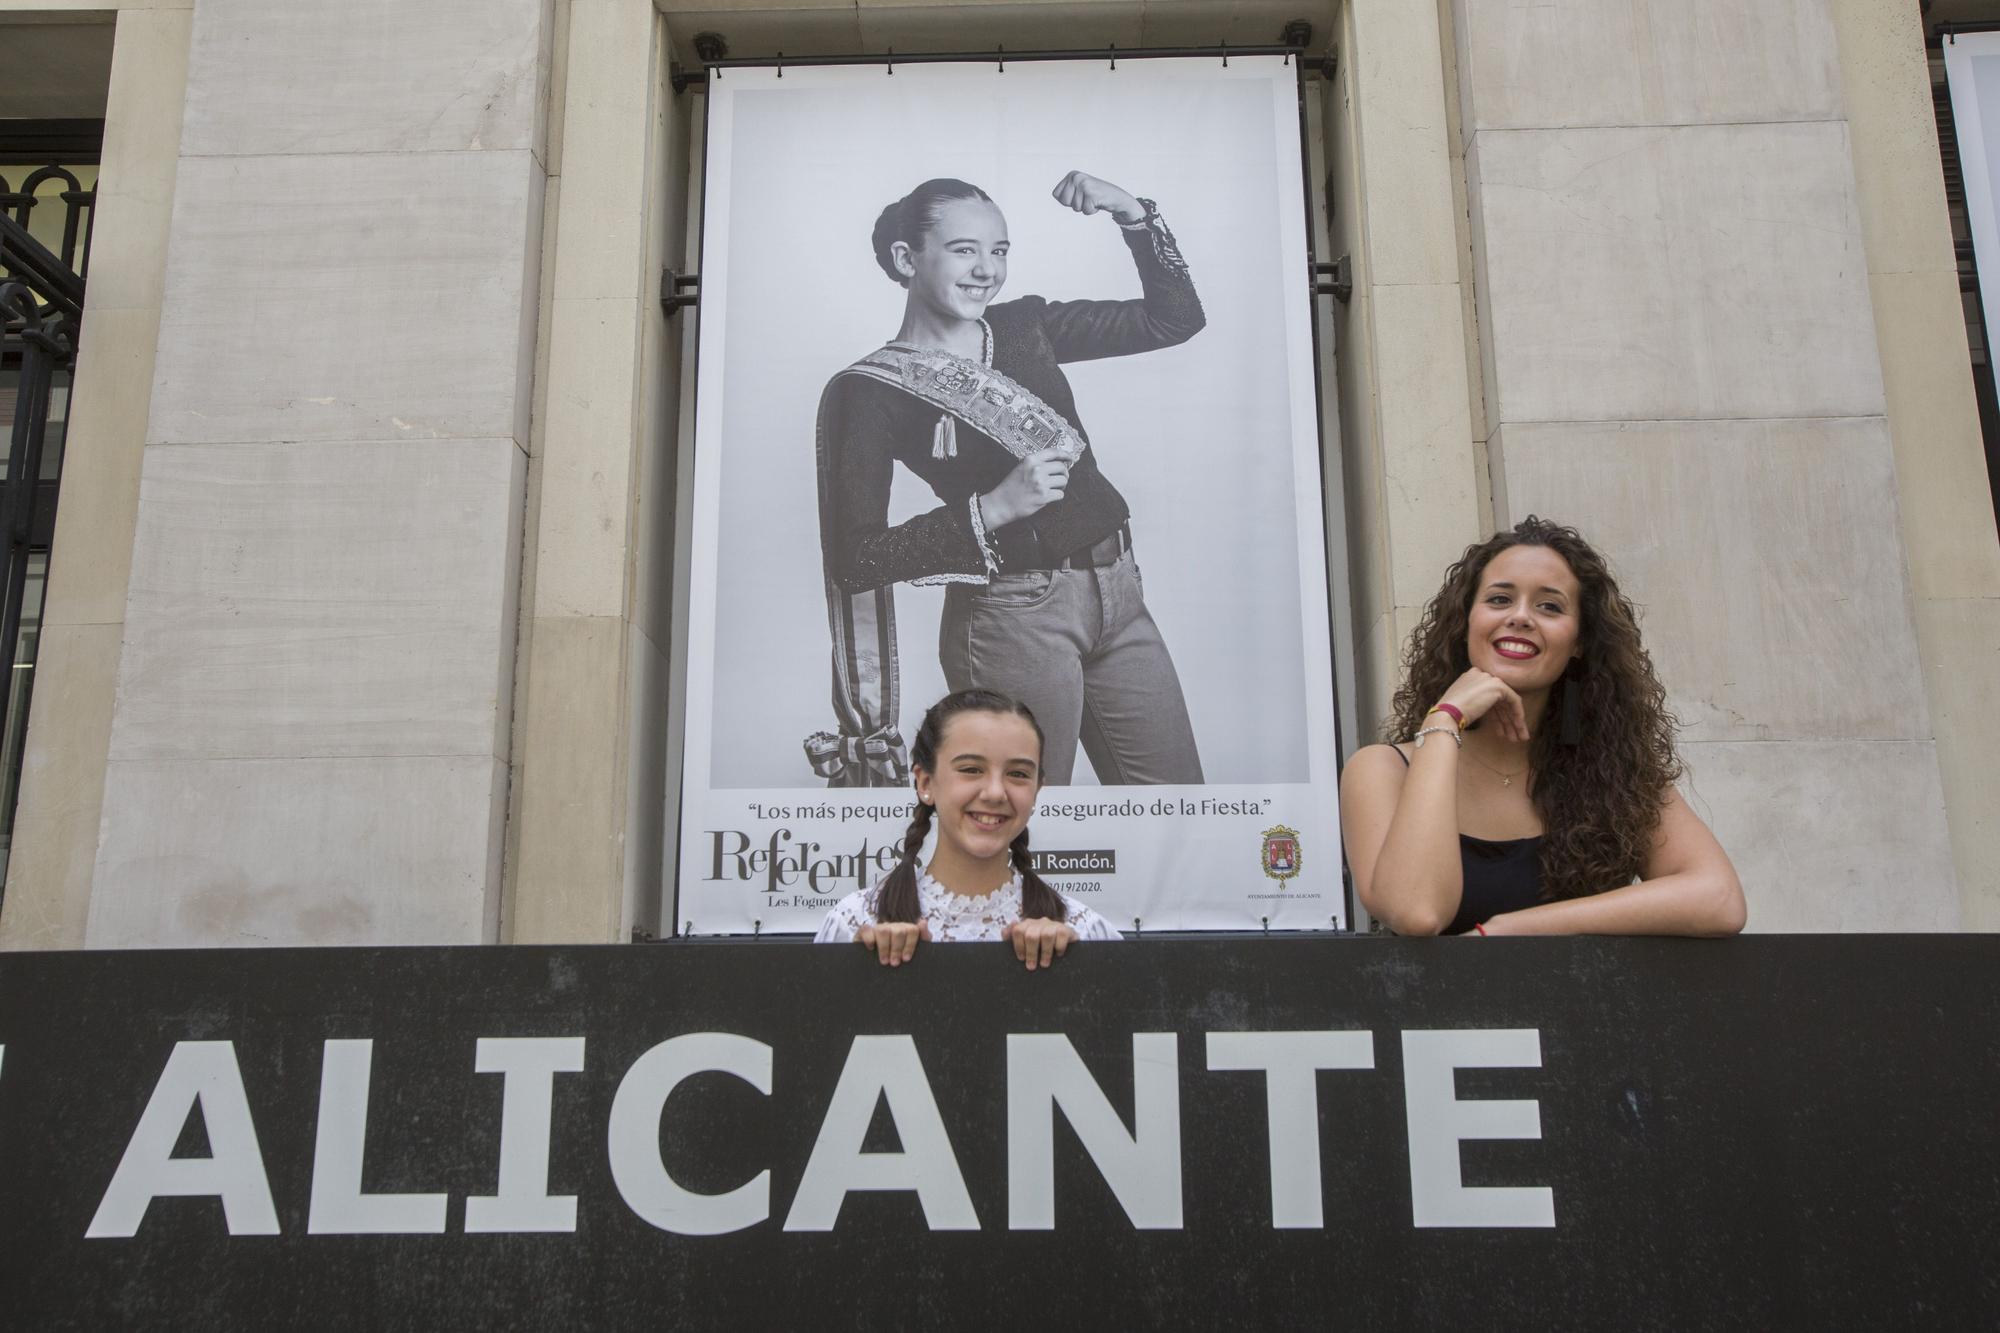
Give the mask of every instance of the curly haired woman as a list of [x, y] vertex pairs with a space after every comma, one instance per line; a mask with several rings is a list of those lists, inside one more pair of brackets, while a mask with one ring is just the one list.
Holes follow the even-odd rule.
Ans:
[[1401, 934], [1650, 934], [1719, 936], [1739, 932], [1747, 916], [1741, 887], [1727, 854], [1674, 788], [1682, 770], [1674, 749], [1675, 723], [1638, 632], [1637, 617], [1602, 558], [1576, 531], [1534, 517], [1471, 548], [1450, 569], [1410, 640], [1388, 731], [1403, 741], [1370, 746], [1354, 754], [1341, 779], [1341, 811], [1345, 846], [1356, 889], [1370, 913]]

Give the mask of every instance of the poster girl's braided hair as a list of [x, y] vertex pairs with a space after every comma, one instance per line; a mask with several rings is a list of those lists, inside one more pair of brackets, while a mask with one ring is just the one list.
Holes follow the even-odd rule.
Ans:
[[922, 249], [924, 234], [934, 226], [942, 209], [949, 203], [975, 199], [991, 202], [989, 195], [978, 187], [954, 178], [935, 178], [924, 182], [902, 198], [890, 204], [881, 212], [873, 229], [872, 242], [876, 260], [889, 279], [906, 288], [910, 281], [897, 270], [892, 251], [893, 244], [900, 240], [915, 250]]
[[[982, 712], [1023, 717], [1035, 731], [1038, 748], [1045, 742], [1041, 727], [1025, 704], [997, 692], [978, 688], [955, 692], [940, 700], [927, 711], [911, 745], [913, 766], [935, 774], [938, 751], [948, 720], [963, 712]], [[880, 885], [875, 915], [878, 922], [917, 922], [921, 918], [916, 861], [933, 819], [933, 807], [919, 799], [905, 835], [901, 860]], [[1022, 881], [1022, 917], [1066, 921], [1067, 909], [1060, 895], [1029, 866], [1029, 836], [1025, 826], [1011, 843], [1011, 860]]]

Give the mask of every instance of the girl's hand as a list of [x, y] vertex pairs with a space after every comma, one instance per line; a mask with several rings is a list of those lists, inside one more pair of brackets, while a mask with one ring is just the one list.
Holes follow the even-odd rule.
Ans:
[[909, 923], [893, 922], [862, 926], [856, 939], [863, 947], [876, 953], [880, 964], [891, 967], [898, 966], [912, 958], [918, 941], [931, 939], [927, 922]]
[[1080, 171], [1070, 171], [1055, 187], [1051, 194], [1057, 201], [1081, 214], [1087, 215], [1102, 211], [1110, 211], [1122, 225], [1134, 225], [1145, 218], [1144, 208], [1135, 197], [1118, 186]]
[[1018, 960], [1023, 961], [1028, 971], [1051, 966], [1054, 958], [1065, 953], [1067, 948], [1077, 937], [1077, 932], [1066, 923], [1042, 918], [1026, 918], [1010, 924], [1002, 930], [1002, 940], [1011, 943]]
[[1451, 704], [1461, 711], [1466, 727], [1490, 715], [1502, 738], [1525, 743], [1530, 737], [1522, 699], [1514, 690], [1496, 677], [1476, 667], [1467, 671], [1452, 684], [1439, 702]]
[[1031, 516], [1064, 496], [1072, 463], [1061, 447], [1051, 447], [1023, 459], [996, 488], [980, 497], [981, 518], [987, 529], [992, 530]]

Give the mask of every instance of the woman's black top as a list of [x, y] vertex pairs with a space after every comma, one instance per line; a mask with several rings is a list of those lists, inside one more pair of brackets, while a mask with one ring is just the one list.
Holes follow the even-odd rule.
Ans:
[[1462, 872], [1462, 890], [1458, 912], [1444, 933], [1461, 934], [1500, 914], [1533, 906], [1542, 901], [1539, 858], [1542, 836], [1508, 840], [1487, 840], [1461, 834], [1459, 838]]
[[[1459, 838], [1462, 873], [1462, 891], [1457, 913], [1442, 934], [1462, 934], [1497, 915], [1533, 906], [1542, 901], [1539, 854], [1543, 838], [1539, 835], [1519, 839], [1489, 840], [1461, 834]], [[1409, 760], [1399, 747], [1391, 747], [1408, 766]]]

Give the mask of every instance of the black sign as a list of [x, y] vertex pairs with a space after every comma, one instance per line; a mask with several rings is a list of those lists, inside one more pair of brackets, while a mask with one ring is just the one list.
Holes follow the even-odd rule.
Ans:
[[883, 970], [858, 949], [777, 942], [628, 947], [18, 954], [0, 957], [0, 1305], [8, 1325], [929, 1325], [1009, 1323], [1750, 1327], [1988, 1323], [2000, 1299], [2000, 941], [1989, 937], [1825, 937], [1689, 941], [1268, 939], [1084, 945], [1048, 972], [1024, 973], [1002, 946], [925, 946], [910, 966]]

